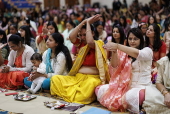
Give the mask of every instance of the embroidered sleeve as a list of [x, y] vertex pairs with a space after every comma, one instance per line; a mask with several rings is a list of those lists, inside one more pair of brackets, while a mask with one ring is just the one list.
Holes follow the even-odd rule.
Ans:
[[54, 62], [52, 66], [54, 73], [48, 73], [48, 77], [51, 77], [55, 75], [62, 75], [66, 67], [66, 60], [65, 55], [61, 52], [60, 52], [55, 59]]

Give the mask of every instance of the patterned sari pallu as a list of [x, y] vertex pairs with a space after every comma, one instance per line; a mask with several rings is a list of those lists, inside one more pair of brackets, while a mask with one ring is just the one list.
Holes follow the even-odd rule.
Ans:
[[131, 76], [131, 59], [129, 59], [128, 55], [125, 53], [118, 50], [118, 57], [120, 57], [119, 64], [120, 65], [116, 68], [113, 68], [111, 65], [109, 66], [111, 78], [109, 84], [98, 86], [100, 87], [96, 87], [99, 89], [97, 93], [97, 97], [99, 101], [102, 105], [106, 107], [110, 110], [113, 111], [125, 111], [127, 107], [127, 103], [125, 101], [125, 94], [129, 89], [130, 80]]

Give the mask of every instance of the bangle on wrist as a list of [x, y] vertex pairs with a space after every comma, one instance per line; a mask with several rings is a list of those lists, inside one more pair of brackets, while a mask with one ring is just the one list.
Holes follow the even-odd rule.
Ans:
[[165, 89], [164, 88], [160, 91], [161, 93], [162, 94]]
[[78, 30], [80, 31], [82, 30], [78, 27], [80, 26], [77, 26]]
[[90, 31], [92, 30], [87, 30], [86, 33]]
[[167, 90], [163, 93], [164, 96], [169, 93]]

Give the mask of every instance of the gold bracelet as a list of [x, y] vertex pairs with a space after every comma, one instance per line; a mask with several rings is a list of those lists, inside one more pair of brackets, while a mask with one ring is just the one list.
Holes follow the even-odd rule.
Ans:
[[78, 30], [80, 31], [82, 30], [78, 27], [80, 26], [77, 26]]
[[167, 92], [163, 93], [164, 96], [170, 92], [166, 91]]
[[86, 33], [90, 31], [91, 30], [87, 30]]
[[165, 89], [164, 88], [160, 91], [162, 94]]

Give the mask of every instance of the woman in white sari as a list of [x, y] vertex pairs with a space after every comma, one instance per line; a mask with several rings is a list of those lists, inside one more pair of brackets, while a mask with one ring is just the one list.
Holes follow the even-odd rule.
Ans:
[[170, 113], [170, 80], [169, 82], [170, 78], [170, 53], [168, 53], [167, 56], [164, 57], [157, 61], [158, 76], [157, 77], [156, 84], [156, 88], [155, 86], [147, 87], [145, 95], [145, 100], [143, 104], [144, 110], [145, 108], [146, 113], [151, 114], [166, 114]]

